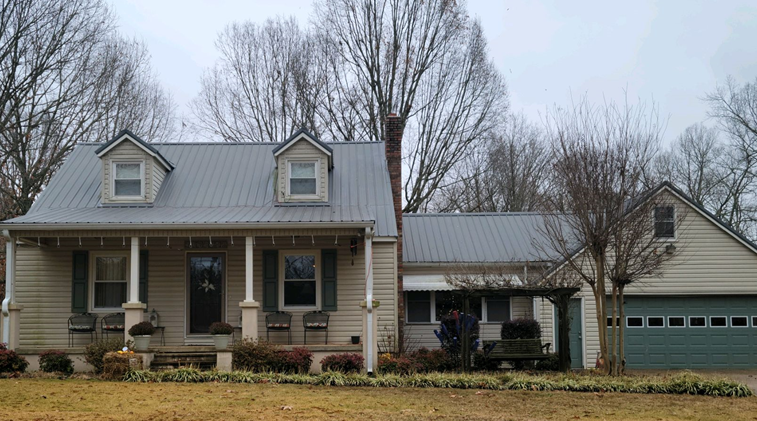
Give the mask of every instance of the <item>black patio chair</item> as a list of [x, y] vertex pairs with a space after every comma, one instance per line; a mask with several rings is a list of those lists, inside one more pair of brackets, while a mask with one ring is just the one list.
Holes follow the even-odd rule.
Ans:
[[313, 312], [308, 312], [303, 315], [304, 337], [304, 343], [307, 344], [307, 340], [306, 338], [308, 330], [318, 330], [325, 331], [325, 343], [328, 344], [328, 323], [330, 315], [329, 313], [321, 311], [311, 311]]
[[101, 318], [101, 334], [104, 338], [108, 338], [110, 332], [116, 333], [120, 333], [122, 337], [125, 330], [125, 317], [124, 313], [112, 313], [106, 315]]
[[271, 330], [278, 331], [287, 331], [288, 335], [288, 344], [291, 344], [291, 324], [292, 314], [288, 312], [279, 311], [275, 312], [266, 314], [266, 338], [269, 342], [269, 333]]
[[90, 343], [94, 342], [97, 338], [96, 326], [97, 316], [93, 314], [85, 313], [80, 314], [73, 314], [68, 320], [69, 347], [73, 347], [74, 341], [73, 334], [90, 334]]

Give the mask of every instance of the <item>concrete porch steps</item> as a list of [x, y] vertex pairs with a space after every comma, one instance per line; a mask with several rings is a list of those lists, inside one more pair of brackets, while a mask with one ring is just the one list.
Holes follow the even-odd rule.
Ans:
[[153, 359], [150, 365], [150, 369], [154, 371], [174, 369], [181, 367], [191, 367], [203, 370], [209, 370], [215, 368], [217, 361], [217, 352], [195, 351], [180, 351], [176, 352], [166, 351], [159, 351], [154, 354]]

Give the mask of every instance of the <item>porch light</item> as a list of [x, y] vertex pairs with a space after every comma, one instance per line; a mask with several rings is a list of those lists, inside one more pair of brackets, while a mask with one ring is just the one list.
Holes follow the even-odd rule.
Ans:
[[159, 323], [159, 316], [155, 309], [153, 308], [149, 315], [149, 322], [154, 326], [159, 326], [158, 321]]

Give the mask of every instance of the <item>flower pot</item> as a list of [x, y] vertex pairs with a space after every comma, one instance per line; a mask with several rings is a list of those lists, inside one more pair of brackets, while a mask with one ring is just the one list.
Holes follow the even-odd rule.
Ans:
[[220, 335], [212, 335], [213, 337], [214, 342], [216, 350], [223, 350], [227, 349], [229, 344], [230, 338], [231, 335], [225, 334], [226, 335], [222, 335], [218, 334]]
[[355, 345], [360, 343], [360, 336], [351, 336], [351, 340], [352, 344], [356, 344]]
[[144, 351], [148, 350], [151, 338], [151, 335], [138, 335], [133, 337], [134, 341], [134, 346], [135, 350], [140, 351]]

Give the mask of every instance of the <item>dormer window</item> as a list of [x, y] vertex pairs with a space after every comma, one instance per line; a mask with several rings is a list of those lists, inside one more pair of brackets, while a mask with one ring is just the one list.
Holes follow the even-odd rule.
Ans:
[[288, 194], [294, 197], [309, 198], [307, 197], [317, 198], [319, 193], [318, 191], [317, 174], [319, 174], [317, 161], [289, 161], [289, 171]]
[[144, 197], [144, 162], [141, 161], [137, 162], [113, 162], [113, 187], [114, 197], [123, 198], [139, 198]]

